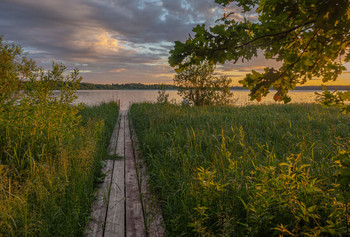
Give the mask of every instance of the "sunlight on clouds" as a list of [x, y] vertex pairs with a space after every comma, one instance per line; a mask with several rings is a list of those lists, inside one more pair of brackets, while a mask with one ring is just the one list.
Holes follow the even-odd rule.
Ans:
[[150, 66], [166, 66], [170, 67], [169, 65], [164, 63], [164, 61], [156, 60], [153, 61], [155, 62], [148, 62], [142, 63], [143, 65]]
[[84, 30], [76, 33], [75, 38], [75, 39], [77, 39], [72, 42], [72, 46], [81, 50], [91, 51], [96, 53], [105, 54], [110, 54], [114, 53], [118, 51], [118, 49], [123, 49], [123, 45], [122, 47], [117, 39], [112, 38], [110, 34], [106, 31], [98, 32], [90, 30], [88, 31]]
[[89, 70], [79, 70], [79, 73], [91, 73], [93, 71]]
[[120, 73], [119, 72], [127, 71], [127, 69], [125, 68], [120, 68], [118, 69], [113, 69], [108, 72]]
[[[261, 72], [265, 70], [263, 69], [267, 66], [257, 65], [256, 66], [254, 65], [245, 66], [239, 65], [225, 65], [226, 66], [221, 65], [217, 65], [216, 67], [219, 71], [227, 73], [241, 73], [239, 74], [245, 73], [243, 74], [249, 73], [253, 70]], [[233, 68], [230, 68], [230, 66], [232, 67], [233, 66]]]
[[118, 44], [118, 40], [111, 38], [108, 32], [104, 32], [96, 37], [97, 41], [98, 42], [94, 42], [94, 44], [99, 50], [108, 51], [117, 51], [118, 48], [123, 48]]
[[266, 66], [246, 66], [248, 67], [243, 66], [239, 66], [236, 70], [242, 72], [249, 72], [253, 70], [260, 72], [263, 72], [264, 70], [264, 68], [268, 67]]
[[155, 77], [158, 78], [163, 77], [161, 78], [166, 78], [173, 79], [174, 75], [173, 73], [158, 73], [160, 74], [155, 74]]

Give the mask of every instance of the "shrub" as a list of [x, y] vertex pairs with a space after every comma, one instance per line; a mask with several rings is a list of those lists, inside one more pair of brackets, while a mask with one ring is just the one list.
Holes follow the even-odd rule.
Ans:
[[175, 76], [174, 81], [175, 85], [178, 86], [178, 94], [184, 99], [197, 106], [208, 105], [223, 105], [228, 104], [232, 102], [231, 98], [233, 94], [230, 90], [230, 83], [233, 81], [226, 76], [216, 77], [214, 74], [215, 66], [205, 61], [198, 65], [193, 65], [189, 66], [187, 70], [180, 72]]

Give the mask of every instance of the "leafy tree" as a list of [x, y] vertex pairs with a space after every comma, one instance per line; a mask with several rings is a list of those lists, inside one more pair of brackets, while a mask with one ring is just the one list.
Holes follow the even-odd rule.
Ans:
[[37, 70], [34, 60], [28, 59], [22, 54], [22, 50], [20, 46], [13, 44], [4, 41], [2, 36], [0, 36], [0, 105], [11, 105], [17, 101], [20, 96], [20, 91], [23, 90], [25, 80], [31, 80], [36, 78], [33, 72]]
[[179, 72], [175, 76], [174, 81], [176, 86], [178, 86], [178, 93], [182, 98], [187, 100], [197, 106], [208, 105], [219, 105], [228, 104], [233, 94], [230, 90], [230, 83], [233, 81], [226, 76], [216, 77], [214, 74], [215, 66], [206, 61], [202, 61], [199, 65], [190, 65], [186, 70]]
[[[62, 143], [67, 143], [76, 136], [79, 131], [80, 118], [77, 114], [79, 109], [75, 106], [70, 105], [76, 98], [75, 92], [82, 78], [80, 77], [77, 69], [65, 76], [66, 67], [64, 65], [53, 63], [52, 69], [45, 72], [42, 68], [38, 67], [35, 62], [24, 55], [21, 46], [6, 42], [0, 36], [0, 142], [1, 146], [0, 155], [0, 164], [6, 164], [17, 170], [16, 177], [19, 177], [19, 173], [29, 167], [32, 160], [26, 156], [32, 156], [34, 160], [42, 159], [44, 150], [46, 155], [57, 153]], [[59, 97], [54, 91], [58, 85], [60, 85], [59, 92]]]
[[343, 112], [345, 114], [350, 113], [350, 104], [345, 103], [347, 102], [345, 101], [350, 100], [350, 91], [343, 92], [339, 92], [336, 90], [333, 92], [328, 91], [326, 87], [323, 86], [323, 93], [316, 93], [317, 97], [317, 99], [323, 106], [328, 107], [338, 107], [342, 113]]
[[166, 92], [164, 84], [161, 84], [160, 86], [160, 90], [158, 91], [157, 102], [160, 103], [164, 104], [169, 103], [169, 94], [167, 93]]
[[[258, 17], [255, 21], [244, 18], [241, 22], [234, 19], [235, 12], [230, 12], [217, 21], [216, 25], [208, 29], [203, 25], [198, 25], [192, 30], [196, 34], [185, 42], [176, 41], [174, 49], [170, 51], [169, 63], [179, 71], [184, 70], [191, 65], [197, 65], [204, 60], [208, 60], [213, 63], [224, 63], [232, 60], [235, 64], [238, 60], [247, 61], [258, 55], [258, 50], [262, 51], [266, 59], [274, 59], [283, 63], [279, 69], [266, 67], [262, 73], [254, 71], [246, 76], [240, 83], [251, 90], [250, 97], [259, 101], [262, 96], [266, 96], [271, 88], [277, 91], [274, 97], [275, 101], [282, 101], [286, 103], [291, 100], [287, 95], [288, 91], [294, 89], [297, 84], [302, 84], [313, 78], [321, 78], [323, 82], [336, 80], [345, 68], [343, 64], [350, 61], [350, 2], [346, 0], [255, 0], [215, 0], [215, 2], [227, 7], [233, 2], [242, 8], [243, 13], [254, 14]], [[346, 96], [344, 100], [350, 100]]]

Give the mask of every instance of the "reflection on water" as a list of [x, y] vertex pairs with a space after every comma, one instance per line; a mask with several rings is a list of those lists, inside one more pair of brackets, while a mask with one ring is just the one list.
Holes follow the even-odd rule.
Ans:
[[[158, 95], [158, 90], [80, 90], [77, 92], [78, 98], [75, 103], [84, 103], [88, 105], [95, 105], [103, 102], [107, 102], [120, 99], [121, 103], [121, 109], [127, 109], [130, 104], [138, 102], [155, 102]], [[249, 91], [233, 91], [235, 100], [236, 98], [237, 100], [235, 104], [240, 106], [244, 105], [253, 104], [263, 104], [278, 103], [273, 100], [273, 92], [269, 94], [266, 98], [263, 98], [261, 102], [253, 101], [249, 101], [249, 96], [248, 98]], [[292, 103], [308, 103], [315, 102], [315, 91], [304, 91], [292, 91], [288, 94], [292, 97]], [[181, 98], [177, 94], [177, 90], [171, 90], [166, 92], [169, 94], [169, 100], [175, 99], [177, 103], [181, 103]]]

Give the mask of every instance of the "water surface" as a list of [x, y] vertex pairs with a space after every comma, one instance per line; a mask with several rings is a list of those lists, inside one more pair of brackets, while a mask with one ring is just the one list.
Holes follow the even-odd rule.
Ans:
[[[84, 103], [88, 105], [95, 105], [99, 104], [103, 102], [107, 102], [120, 99], [121, 103], [121, 109], [127, 109], [130, 104], [140, 102], [155, 102], [158, 95], [158, 90], [79, 90], [77, 92], [78, 98], [75, 103]], [[267, 97], [263, 98], [261, 102], [254, 101], [250, 101], [248, 95], [250, 91], [233, 90], [234, 98], [236, 100], [235, 104], [239, 106], [247, 105], [252, 104], [261, 104], [282, 103], [280, 102], [275, 102], [273, 99], [274, 92], [271, 92]], [[310, 103], [315, 102], [315, 91], [311, 91], [301, 90], [299, 91], [295, 90], [295, 91], [288, 92], [292, 99], [291, 103]], [[169, 100], [175, 100], [178, 104], [182, 101], [181, 97], [178, 95], [176, 90], [170, 90], [165, 92], [169, 94]]]

